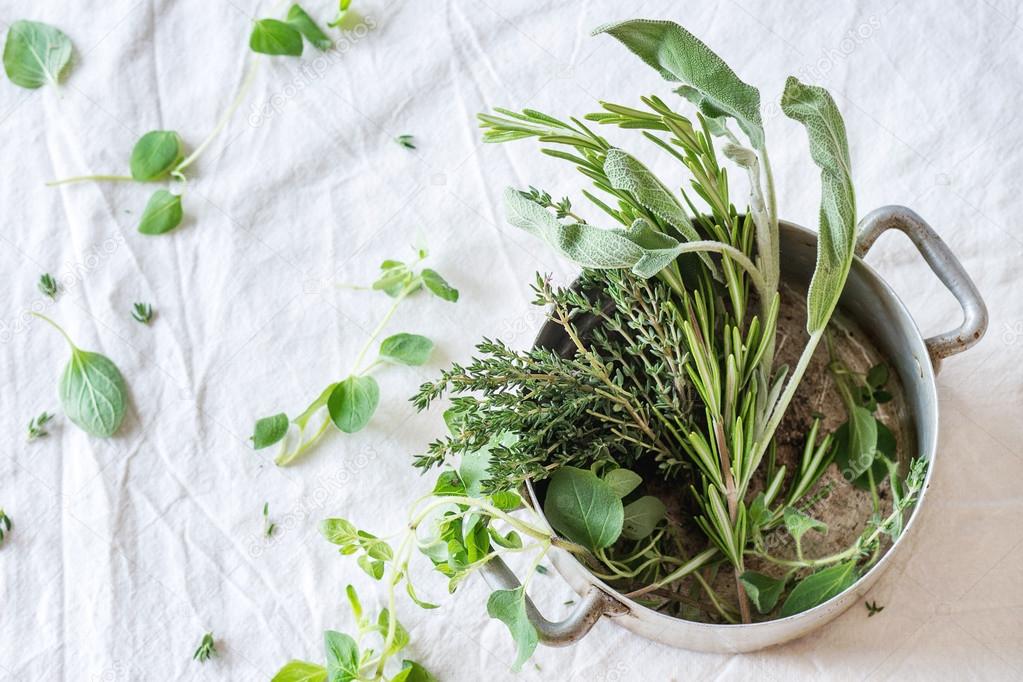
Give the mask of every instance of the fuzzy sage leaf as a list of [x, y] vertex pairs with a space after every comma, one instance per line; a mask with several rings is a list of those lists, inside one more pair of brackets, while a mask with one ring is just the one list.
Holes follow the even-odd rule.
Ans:
[[821, 87], [804, 85], [794, 77], [788, 77], [782, 98], [781, 105], [783, 113], [806, 126], [812, 158], [821, 169], [822, 195], [820, 208], [817, 265], [811, 282], [807, 299], [808, 312], [807, 329], [811, 334], [824, 328], [834, 309], [845, 283], [854, 253], [856, 236], [855, 227], [856, 213], [850, 161], [845, 127], [840, 112], [828, 92]]
[[698, 103], [701, 111], [706, 117], [717, 118], [726, 115], [734, 118], [756, 148], [764, 147], [764, 134], [761, 117], [759, 91], [741, 80], [723, 60], [701, 41], [679, 25], [669, 21], [629, 20], [604, 26], [595, 30], [594, 34], [607, 33], [620, 41], [627, 48], [660, 73], [666, 80], [685, 83], [695, 89], [700, 95]]
[[16, 85], [29, 89], [37, 89], [48, 83], [57, 86], [65, 75], [71, 61], [72, 53], [72, 44], [68, 37], [60, 30], [44, 23], [22, 20], [11, 23], [3, 53], [3, 65], [8, 78]]

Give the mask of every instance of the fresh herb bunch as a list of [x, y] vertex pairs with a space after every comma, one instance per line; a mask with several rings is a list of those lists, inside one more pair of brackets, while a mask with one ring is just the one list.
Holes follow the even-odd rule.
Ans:
[[[379, 385], [370, 372], [382, 365], [420, 366], [427, 362], [433, 349], [433, 342], [425, 336], [407, 333], [394, 334], [380, 341], [376, 359], [372, 363], [364, 364], [368, 352], [407, 297], [423, 289], [442, 300], [453, 302], [458, 301], [459, 293], [437, 271], [427, 268], [419, 269], [420, 263], [428, 257], [426, 249], [419, 249], [415, 260], [410, 263], [388, 259], [380, 265], [381, 274], [370, 287], [355, 287], [383, 292], [394, 301], [365, 342], [352, 364], [348, 377], [328, 385], [302, 413], [290, 420], [284, 412], [257, 420], [252, 438], [253, 447], [258, 450], [281, 442], [281, 449], [274, 462], [282, 467], [292, 463], [316, 444], [333, 424], [342, 432], [351, 434], [362, 430], [369, 423], [379, 404]], [[326, 415], [319, 419], [319, 426], [309, 435], [305, 434], [310, 421], [325, 411]], [[297, 432], [293, 438], [287, 438], [293, 424]]]
[[560, 324], [572, 342], [572, 354], [566, 357], [553, 348], [516, 351], [499, 341], [486, 340], [476, 347], [482, 355], [466, 366], [456, 364], [441, 374], [441, 379], [423, 385], [413, 400], [421, 411], [449, 391], [456, 395], [446, 417], [458, 426], [450, 437], [432, 443], [428, 453], [415, 462], [423, 469], [438, 465], [452, 456], [475, 452], [488, 445], [493, 433], [518, 433], [518, 439], [509, 445], [497, 444], [490, 449], [491, 485], [513, 490], [527, 479], [541, 480], [562, 465], [589, 467], [592, 462], [611, 460], [628, 467], [649, 453], [668, 477], [690, 464], [679, 453], [690, 446], [686, 435], [692, 425], [693, 392], [684, 368], [688, 360], [680, 329], [668, 319], [679, 313], [671, 301], [670, 287], [659, 281], [643, 279], [623, 270], [586, 271], [575, 288], [555, 288], [548, 279], [537, 276], [534, 305], [550, 308], [550, 318]]
[[[661, 483], [685, 492], [679, 520], [647, 501], [655, 539], [629, 549], [625, 523], [604, 526], [618, 531], [613, 537], [586, 537], [587, 513], [567, 518], [556, 506], [543, 508], [555, 531], [589, 550], [585, 559], [599, 577], [610, 571], [611, 581], [668, 613], [714, 612], [725, 622], [752, 622], [751, 603], [761, 615], [789, 615], [812, 607], [843, 591], [879, 558], [885, 538], [899, 535], [903, 515], [919, 494], [927, 465], [916, 460], [900, 483], [894, 452], [881, 452], [874, 408], [886, 396], [878, 368], [864, 386], [854, 386], [836, 362], [832, 369], [850, 417], [844, 433], [822, 434], [815, 419], [794, 470], [775, 464], [775, 436], [826, 329], [848, 275], [855, 243], [855, 207], [844, 123], [828, 92], [789, 78], [782, 97], [782, 112], [806, 126], [812, 158], [821, 169], [822, 191], [818, 263], [807, 294], [807, 342], [793, 368], [774, 365], [780, 302], [780, 264], [777, 203], [760, 113], [760, 96], [700, 41], [672, 22], [630, 21], [602, 28], [669, 80], [684, 84], [676, 91], [698, 108], [693, 119], [654, 96], [642, 98], [642, 109], [606, 102], [585, 120], [641, 132], [644, 139], [672, 157], [691, 178], [677, 196], [634, 155], [614, 145], [578, 118], [561, 119], [541, 112], [501, 110], [479, 116], [485, 142], [538, 139], [544, 154], [571, 163], [595, 188], [582, 195], [618, 224], [606, 229], [584, 219], [568, 197], [556, 203], [545, 190], [505, 190], [508, 222], [534, 235], [584, 269], [577, 289], [555, 290], [541, 281], [541, 302], [550, 306], [549, 318], [564, 330], [568, 348], [517, 352], [489, 339], [479, 346], [482, 356], [424, 386], [414, 400], [421, 409], [451, 390], [455, 430], [415, 462], [424, 469], [488, 446], [492, 459], [491, 493], [516, 488], [523, 480], [549, 477], [548, 498], [564, 476], [597, 475], [604, 464], [658, 472]], [[817, 485], [834, 459], [856, 459], [853, 480], [873, 476], [874, 512], [856, 543], [829, 557], [809, 558], [803, 555], [802, 536], [827, 527], [809, 513], [830, 488]], [[677, 541], [694, 524], [715, 555], [683, 585], [671, 566], [688, 566], [703, 555]], [[747, 175], [750, 205], [741, 214], [731, 202], [729, 177], [718, 151]], [[783, 526], [795, 543], [795, 557], [776, 555], [765, 537]], [[877, 502], [877, 485], [888, 475], [894, 502], [887, 516]], [[504, 431], [516, 434], [508, 443], [487, 444]], [[663, 552], [663, 537], [676, 541], [674, 555]], [[577, 321], [596, 320], [584, 333]], [[724, 568], [732, 578], [710, 579]]]

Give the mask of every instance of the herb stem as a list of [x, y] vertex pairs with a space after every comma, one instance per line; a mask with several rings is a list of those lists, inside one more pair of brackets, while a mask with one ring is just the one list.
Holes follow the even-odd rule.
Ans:
[[45, 321], [55, 328], [66, 340], [74, 351], [78, 351], [77, 347], [62, 327], [50, 318], [40, 313], [34, 312], [30, 312], [32, 315]]
[[173, 173], [179, 175], [198, 158], [223, 130], [227, 125], [235, 112], [241, 104], [251, 87], [258, 72], [261, 61], [253, 61], [243, 81], [235, 98], [222, 115], [212, 131], [193, 152], [174, 168]]
[[76, 176], [44, 183], [48, 187], [52, 187], [69, 184], [92, 181], [101, 182], [131, 182], [135, 179], [130, 176], [107, 174], [99, 174], [97, 175], [92, 175]]

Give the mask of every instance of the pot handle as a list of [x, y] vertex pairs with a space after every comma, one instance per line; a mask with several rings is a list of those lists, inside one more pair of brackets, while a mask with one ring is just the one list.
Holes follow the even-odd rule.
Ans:
[[[525, 601], [527, 615], [531, 623], [537, 630], [540, 642], [548, 646], [568, 646], [585, 636], [602, 615], [622, 615], [628, 612], [628, 608], [592, 584], [568, 617], [561, 621], [553, 622], [544, 618], [527, 595]], [[494, 557], [481, 568], [485, 580], [493, 589], [512, 590], [519, 588], [521, 583], [501, 557]]]
[[938, 234], [915, 212], [904, 206], [891, 205], [874, 209], [859, 222], [856, 255], [863, 258], [879, 236], [889, 229], [898, 229], [908, 236], [937, 277], [957, 299], [963, 311], [963, 322], [957, 329], [925, 339], [925, 343], [936, 372], [941, 359], [962, 352], [977, 343], [983, 336], [988, 324], [988, 312], [979, 291], [962, 265]]

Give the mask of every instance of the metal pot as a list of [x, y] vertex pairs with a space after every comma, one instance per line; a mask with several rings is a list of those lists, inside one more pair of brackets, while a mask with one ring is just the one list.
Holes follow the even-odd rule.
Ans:
[[[924, 501], [937, 451], [938, 405], [935, 376], [942, 359], [967, 349], [981, 339], [988, 322], [987, 310], [975, 285], [944, 242], [917, 214], [905, 207], [889, 206], [875, 210], [860, 221], [855, 259], [839, 304], [843, 312], [871, 334], [876, 347], [888, 358], [904, 388], [919, 455], [931, 462], [924, 488], [903, 533], [883, 557], [849, 589], [826, 602], [801, 613], [772, 621], [738, 625], [692, 622], [661, 614], [630, 600], [594, 576], [568, 552], [553, 550], [551, 560], [564, 578], [581, 597], [570, 617], [557, 623], [546, 620], [528, 599], [527, 612], [545, 645], [566, 646], [583, 637], [601, 616], [646, 638], [685, 649], [712, 652], [748, 652], [785, 642], [809, 633], [835, 618], [863, 595], [887, 569], [914, 526], [918, 508]], [[880, 234], [890, 229], [900, 230], [910, 238], [924, 259], [961, 305], [964, 320], [956, 330], [924, 340], [904, 305], [887, 283], [862, 259]], [[817, 234], [792, 223], [780, 222], [783, 279], [794, 284], [808, 284], [816, 262]], [[486, 567], [485, 577], [494, 589], [515, 589], [520, 583], [510, 569], [498, 558]], [[560, 327], [548, 321], [534, 343], [539, 346], [567, 350], [565, 335]], [[532, 485], [526, 485], [535, 510], [543, 516]]]

